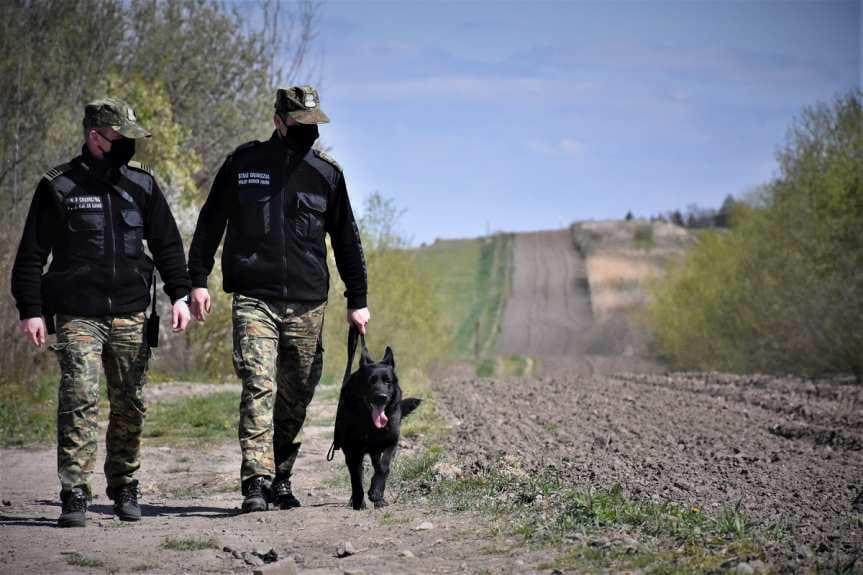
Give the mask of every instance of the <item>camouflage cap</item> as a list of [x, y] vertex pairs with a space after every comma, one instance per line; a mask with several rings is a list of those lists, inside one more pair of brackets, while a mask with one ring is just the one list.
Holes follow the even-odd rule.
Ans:
[[329, 118], [319, 107], [320, 102], [318, 92], [309, 85], [277, 89], [275, 108], [277, 113], [286, 115], [301, 124], [320, 124], [329, 122]]
[[150, 133], [139, 124], [132, 107], [120, 99], [107, 97], [93, 101], [85, 105], [85, 110], [83, 123], [85, 128], [112, 128], [124, 137], [134, 139], [151, 137]]

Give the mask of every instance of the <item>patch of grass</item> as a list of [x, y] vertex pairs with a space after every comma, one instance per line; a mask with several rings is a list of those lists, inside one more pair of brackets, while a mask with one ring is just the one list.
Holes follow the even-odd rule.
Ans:
[[633, 246], [639, 249], [648, 250], [653, 249], [656, 244], [654, 237], [653, 225], [649, 224], [645, 224], [635, 228], [633, 232]]
[[[439, 449], [403, 460], [399, 469], [400, 489], [424, 495], [443, 508], [454, 512], [475, 510], [506, 518], [511, 533], [519, 535], [527, 542], [538, 545], [560, 545], [572, 539], [598, 538], [601, 543], [582, 546], [562, 556], [552, 567], [572, 567], [582, 560], [595, 561], [599, 567], [614, 564], [614, 569], [651, 567], [646, 572], [702, 572], [729, 560], [729, 555], [743, 559], [760, 555], [751, 525], [738, 505], [725, 508], [716, 515], [705, 514], [701, 509], [667, 501], [659, 502], [629, 497], [619, 485], [606, 489], [580, 489], [572, 486], [560, 471], [550, 468], [538, 473], [528, 473], [505, 459], [487, 471], [449, 480], [435, 480], [433, 468], [442, 455]], [[653, 544], [619, 549], [602, 538], [608, 534], [630, 533]]]
[[749, 541], [733, 541], [727, 544], [707, 545], [692, 543], [673, 545], [666, 541], [651, 542], [645, 547], [637, 548], [612, 544], [606, 545], [589, 544], [579, 546], [560, 555], [552, 561], [539, 566], [544, 569], [574, 569], [583, 570], [587, 567], [590, 571], [611, 569], [618, 571], [637, 571], [653, 575], [700, 574], [726, 570], [728, 563], [737, 558], [742, 561], [756, 556], [761, 557], [761, 551]]
[[502, 355], [483, 359], [477, 364], [476, 373], [478, 377], [526, 377], [531, 375], [535, 370], [535, 361], [529, 356], [513, 354], [514, 355]]
[[222, 392], [200, 397], [191, 397], [155, 404], [150, 407], [144, 429], [144, 437], [168, 443], [196, 439], [230, 439], [235, 438], [239, 415], [237, 394], [230, 392]]
[[193, 537], [187, 538], [176, 538], [169, 536], [164, 538], [161, 544], [162, 548], [178, 551], [195, 551], [207, 549], [218, 549], [220, 546], [218, 541], [212, 537], [208, 538], [197, 538]]
[[56, 437], [57, 399], [59, 376], [57, 370], [50, 370], [51, 373], [40, 377], [35, 384], [15, 383], [3, 383], [0, 387], [0, 446], [14, 446], [51, 441]]
[[432, 468], [440, 460], [442, 449], [438, 446], [433, 446], [419, 454], [406, 457], [396, 458], [394, 466], [394, 477], [396, 483], [403, 482], [429, 482], [434, 480]]
[[158, 565], [143, 564], [139, 564], [131, 568], [129, 572], [137, 573], [150, 571], [158, 569]]
[[325, 385], [321, 383], [317, 387], [314, 398], [314, 402], [327, 403], [337, 403], [340, 394], [341, 384], [331, 384]]
[[444, 316], [454, 333], [451, 351], [454, 358], [465, 359], [486, 355], [495, 346], [504, 305], [509, 292], [512, 263], [512, 236], [508, 234], [498, 234], [484, 238], [469, 240], [442, 240], [416, 251], [417, 264], [436, 282], [435, 290], [446, 304], [443, 309]]
[[495, 376], [496, 372], [497, 365], [496, 358], [485, 358], [480, 360], [476, 367], [476, 375], [479, 377], [491, 377]]
[[77, 552], [62, 552], [68, 565], [80, 567], [100, 568], [105, 566], [104, 562], [100, 560], [87, 557]]
[[412, 521], [412, 517], [406, 514], [387, 511], [378, 516], [378, 522], [382, 525], [401, 525], [406, 524]]

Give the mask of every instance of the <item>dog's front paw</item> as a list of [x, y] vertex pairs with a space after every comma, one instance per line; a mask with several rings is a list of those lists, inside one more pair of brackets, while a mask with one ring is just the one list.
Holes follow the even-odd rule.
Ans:
[[362, 497], [359, 498], [351, 497], [349, 503], [351, 507], [355, 510], [359, 510], [366, 509], [364, 498]]
[[390, 504], [383, 498], [373, 502], [375, 508], [380, 508], [388, 506]]

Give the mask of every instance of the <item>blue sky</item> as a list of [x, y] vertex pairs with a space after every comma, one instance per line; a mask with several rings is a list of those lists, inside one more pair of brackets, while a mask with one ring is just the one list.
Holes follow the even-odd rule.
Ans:
[[378, 190], [404, 210], [400, 229], [418, 244], [440, 238], [472, 237], [499, 230], [516, 231], [560, 228], [576, 220], [621, 218], [628, 210], [646, 216], [693, 204], [717, 207], [727, 194], [739, 195], [776, 174], [775, 152], [794, 117], [803, 108], [861, 84], [861, 1], [789, 2], [329, 2], [323, 6], [318, 45], [322, 107], [333, 120], [321, 133], [346, 172], [350, 195], [358, 213], [368, 195]]

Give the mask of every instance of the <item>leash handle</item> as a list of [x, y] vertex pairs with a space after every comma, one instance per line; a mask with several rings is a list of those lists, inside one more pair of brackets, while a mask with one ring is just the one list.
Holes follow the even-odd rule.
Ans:
[[358, 338], [359, 338], [363, 351], [367, 351], [367, 349], [364, 335], [361, 334], [355, 325], [351, 324], [348, 334], [347, 353], [347, 361], [342, 384], [344, 386], [351, 374], [354, 356], [357, 348]]

